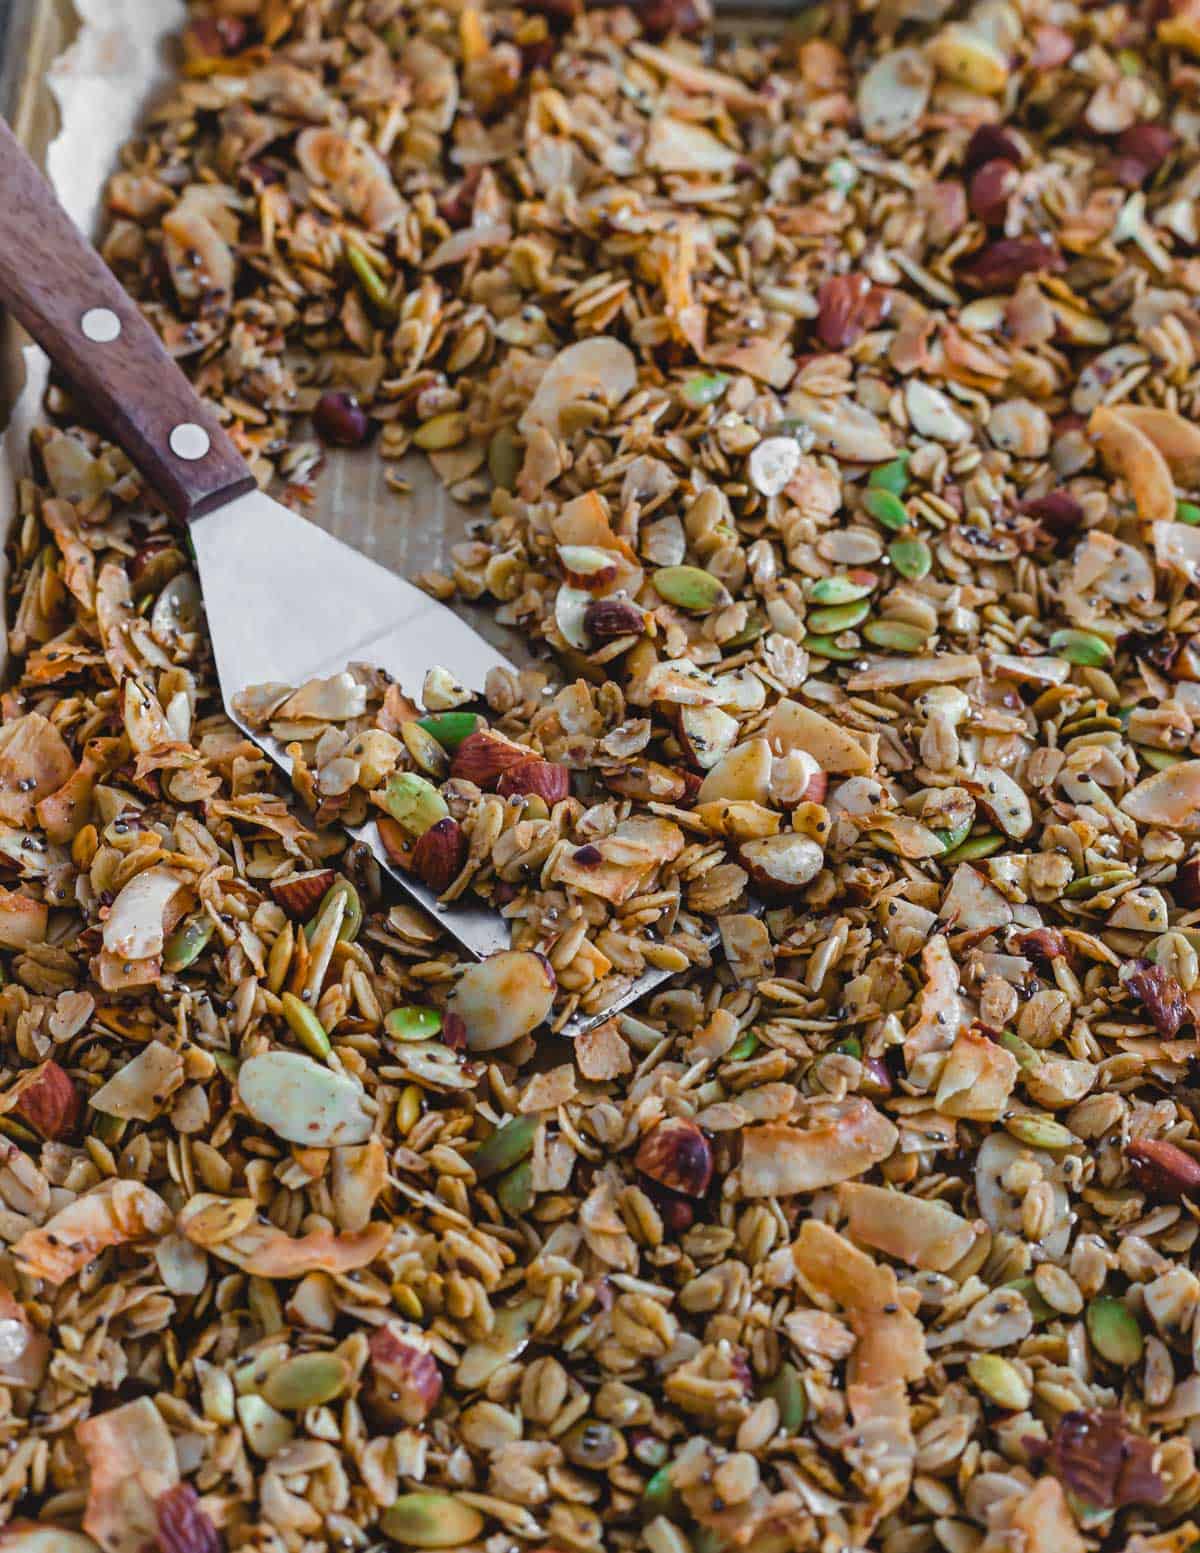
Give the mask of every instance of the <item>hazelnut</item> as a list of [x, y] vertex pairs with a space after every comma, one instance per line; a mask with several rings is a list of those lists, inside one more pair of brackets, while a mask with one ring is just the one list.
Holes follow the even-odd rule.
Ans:
[[375, 1331], [370, 1338], [364, 1402], [368, 1411], [383, 1424], [413, 1426], [423, 1423], [435, 1408], [442, 1392], [442, 1377], [437, 1362], [431, 1353], [406, 1336], [396, 1323], [388, 1323]]
[[343, 391], [329, 391], [321, 395], [313, 412], [313, 425], [322, 441], [329, 445], [348, 448], [362, 447], [370, 438], [372, 429], [370, 420], [354, 395]]
[[658, 1124], [641, 1141], [635, 1159], [635, 1168], [659, 1185], [688, 1197], [703, 1198], [711, 1182], [713, 1171], [713, 1152], [707, 1137], [694, 1122], [680, 1118], [669, 1118]]
[[643, 611], [629, 600], [616, 598], [595, 600], [586, 610], [583, 623], [585, 632], [594, 643], [605, 643], [627, 635], [639, 636], [643, 634], [645, 623]]
[[1178, 868], [1173, 886], [1173, 894], [1178, 905], [1185, 909], [1191, 910], [1200, 907], [1200, 854], [1189, 858]]
[[979, 166], [971, 176], [968, 194], [968, 201], [972, 214], [987, 225], [1002, 227], [1007, 210], [1008, 202], [1019, 180], [1019, 172], [1012, 162], [999, 158], [995, 158]]
[[764, 897], [778, 901], [793, 898], [818, 875], [824, 863], [824, 855], [820, 846], [811, 839], [796, 832], [785, 832], [779, 834], [745, 842], [740, 849], [737, 859], [750, 875], [754, 886]]

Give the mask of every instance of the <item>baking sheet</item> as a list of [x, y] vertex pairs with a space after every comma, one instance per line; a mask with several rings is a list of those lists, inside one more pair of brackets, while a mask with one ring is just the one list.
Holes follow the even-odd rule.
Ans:
[[[79, 0], [73, 9], [67, 0], [40, 0], [24, 10], [24, 57], [6, 113], [17, 134], [42, 164], [65, 207], [80, 227], [94, 235], [99, 231], [104, 185], [117, 163], [120, 146], [136, 131], [153, 101], [170, 84], [175, 68], [175, 38], [186, 14], [182, 0]], [[382, 564], [409, 577], [443, 565], [452, 546], [467, 537], [469, 525], [483, 516], [483, 509], [468, 510], [451, 500], [423, 455], [413, 455], [398, 466], [412, 493], [404, 496], [387, 485], [383, 459], [370, 451], [332, 454], [318, 479], [316, 498], [307, 515], [330, 532]], [[6, 541], [16, 513], [16, 481], [28, 468], [28, 436], [40, 416], [49, 363], [15, 325], [6, 322], [0, 353], [0, 410], [12, 405], [0, 449], [0, 540]], [[515, 635], [497, 626], [487, 609], [459, 604], [454, 608], [513, 659], [528, 659]], [[431, 662], [436, 660], [436, 644], [430, 643]], [[5, 664], [0, 642], [0, 675]]]

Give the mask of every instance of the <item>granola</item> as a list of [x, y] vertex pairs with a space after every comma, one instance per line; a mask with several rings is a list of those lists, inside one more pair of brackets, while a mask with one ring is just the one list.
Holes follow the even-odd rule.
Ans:
[[[537, 648], [536, 666], [463, 687], [432, 667], [418, 704], [368, 664], [316, 683], [245, 688], [240, 714], [291, 748], [292, 785], [223, 714], [186, 541], [62, 387], [52, 389], [12, 543], [11, 684], [0, 699], [1, 1023], [0, 1545], [17, 1553], [300, 1553], [385, 1546], [675, 1553], [917, 1553], [1184, 1553], [1200, 1536], [1197, 1213], [1200, 1196], [1200, 495], [1197, 106], [1200, 16], [1191, 0], [1152, 7], [830, 0], [776, 32], [714, 30], [695, 1], [428, 8], [403, 0], [215, 0], [187, 25], [183, 76], [110, 180], [104, 254], [226, 422], [261, 479], [301, 506], [315, 494], [326, 446], [374, 445], [390, 464], [416, 449], [482, 521], [426, 589], [445, 601], [482, 601]], [[472, 889], [511, 920], [513, 950], [469, 967], [339, 827], [377, 811], [397, 857], [450, 899]], [[554, 1026], [648, 963], [680, 973], [645, 1003], [566, 1044]]]

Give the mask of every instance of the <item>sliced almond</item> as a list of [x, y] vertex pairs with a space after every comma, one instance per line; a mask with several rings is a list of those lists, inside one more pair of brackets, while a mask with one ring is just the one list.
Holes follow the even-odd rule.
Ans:
[[237, 1085], [238, 1099], [254, 1119], [284, 1140], [310, 1147], [323, 1148], [365, 1142], [371, 1135], [372, 1119], [363, 1106], [364, 1090], [356, 1080], [302, 1054], [277, 1049], [247, 1060], [238, 1071]]

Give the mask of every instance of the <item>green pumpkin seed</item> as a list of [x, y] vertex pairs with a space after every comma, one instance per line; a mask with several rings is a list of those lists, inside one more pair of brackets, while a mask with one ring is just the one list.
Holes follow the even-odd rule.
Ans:
[[752, 610], [741, 630], [721, 643], [722, 652], [733, 652], [749, 646], [760, 638], [768, 628], [768, 621], [758, 610]]
[[1000, 1034], [999, 1043], [1016, 1058], [1019, 1069], [1026, 1072], [1033, 1070], [1040, 1066], [1042, 1059], [1038, 1051], [1012, 1031], [1006, 1030]]
[[1046, 1301], [1037, 1288], [1035, 1280], [1031, 1277], [1022, 1277], [1006, 1282], [1003, 1287], [1008, 1288], [1021, 1295], [1028, 1307], [1035, 1323], [1041, 1323], [1055, 1318], [1059, 1313]]
[[668, 1466], [663, 1466], [656, 1471], [647, 1482], [640, 1500], [639, 1511], [643, 1519], [647, 1521], [662, 1516], [670, 1516], [676, 1504], [676, 1496], [670, 1480], [670, 1470]]
[[338, 1354], [330, 1352], [315, 1352], [297, 1355], [285, 1361], [270, 1373], [262, 1388], [262, 1395], [270, 1405], [281, 1411], [296, 1411], [325, 1404], [340, 1395], [350, 1380], [352, 1371], [347, 1361]]
[[692, 374], [682, 385], [681, 394], [686, 403], [693, 408], [703, 408], [717, 401], [724, 393], [730, 380], [728, 375], [720, 372]]
[[851, 1035], [836, 1043], [833, 1049], [836, 1053], [848, 1055], [861, 1060], [863, 1051], [861, 1039], [857, 1036]]
[[743, 1061], [751, 1058], [759, 1046], [759, 1039], [751, 1029], [745, 1032], [730, 1049], [727, 1055], [731, 1061]]
[[935, 836], [941, 841], [945, 852], [951, 852], [964, 842], [969, 835], [974, 821], [973, 816], [968, 816], [955, 827], [938, 829], [934, 831]]
[[1145, 765], [1156, 771], [1161, 771], [1192, 757], [1179, 753], [1170, 752], [1151, 747], [1135, 746], [1136, 753]]
[[1094, 1299], [1089, 1305], [1085, 1314], [1086, 1328], [1093, 1347], [1102, 1358], [1120, 1368], [1128, 1369], [1140, 1362], [1144, 1348], [1144, 1338], [1137, 1320], [1125, 1304], [1118, 1298], [1105, 1296]]
[[1177, 500], [1175, 516], [1177, 521], [1191, 525], [1200, 524], [1200, 505], [1188, 501]]
[[731, 595], [718, 578], [700, 568], [686, 565], [659, 568], [652, 576], [654, 589], [665, 602], [693, 613], [706, 614], [715, 609], [727, 607], [732, 601]]
[[415, 1042], [433, 1039], [441, 1032], [443, 1025], [443, 1016], [437, 1008], [419, 1006], [406, 1006], [391, 1010], [385, 1019], [385, 1028], [391, 1037], [403, 1042]]
[[869, 596], [877, 585], [878, 579], [867, 573], [865, 580], [862, 572], [856, 574], [857, 578], [843, 574], [817, 579], [809, 589], [809, 597], [813, 602], [824, 605], [842, 605], [857, 602]]
[[1002, 848], [1006, 838], [998, 832], [989, 831], [970, 837], [959, 845], [942, 853], [941, 862], [959, 862], [979, 860], [991, 856]]
[[289, 992], [281, 994], [280, 1001], [285, 1020], [294, 1035], [309, 1054], [319, 1060], [327, 1060], [332, 1050], [330, 1039], [314, 1011], [295, 995]]
[[489, 475], [497, 487], [509, 491], [514, 490], [523, 460], [522, 453], [518, 444], [514, 428], [510, 425], [504, 425], [497, 429], [489, 441], [487, 452], [487, 464]]
[[209, 943], [215, 930], [215, 925], [206, 912], [198, 912], [186, 918], [168, 939], [163, 950], [163, 969], [174, 974], [184, 970], [193, 964]]
[[259, 1458], [268, 1459], [286, 1446], [294, 1435], [294, 1424], [275, 1409], [262, 1396], [252, 1393], [237, 1397], [236, 1410], [247, 1445]]
[[907, 653], [919, 653], [929, 641], [928, 633], [920, 627], [906, 621], [877, 619], [869, 621], [863, 628], [862, 636], [874, 645], [888, 650]]
[[479, 1511], [452, 1495], [433, 1490], [400, 1495], [383, 1514], [380, 1525], [385, 1535], [409, 1547], [426, 1548], [457, 1547], [474, 1541], [483, 1529], [484, 1519]]
[[893, 460], [873, 468], [868, 479], [868, 489], [885, 491], [897, 497], [903, 496], [909, 481], [908, 470], [911, 454], [906, 451], [901, 453]]
[[810, 611], [806, 620], [806, 630], [810, 630], [818, 635], [837, 635], [860, 624], [870, 614], [870, 604], [866, 599], [855, 602]]
[[534, 1115], [523, 1115], [512, 1119], [493, 1131], [484, 1141], [472, 1157], [472, 1165], [478, 1180], [484, 1181], [512, 1168], [532, 1152], [539, 1119]]
[[831, 635], [806, 635], [804, 645], [811, 655], [828, 659], [835, 662], [855, 662], [861, 655], [861, 647], [845, 647], [837, 643]]
[[780, 1427], [786, 1434], [796, 1434], [803, 1426], [807, 1417], [808, 1401], [801, 1374], [795, 1365], [785, 1361], [778, 1372], [764, 1388], [764, 1395], [774, 1399], [778, 1407]]
[[1017, 1140], [1030, 1146], [1050, 1150], [1063, 1150], [1077, 1145], [1080, 1141], [1069, 1129], [1051, 1117], [1027, 1113], [1010, 1115], [1004, 1121], [1005, 1129]]
[[461, 411], [448, 411], [437, 415], [419, 425], [413, 433], [412, 442], [416, 447], [429, 451], [440, 451], [461, 445], [467, 435], [467, 415]]
[[416, 840], [434, 825], [449, 815], [449, 809], [441, 795], [428, 780], [415, 773], [405, 772], [392, 777], [385, 791], [384, 807], [412, 839]]
[[347, 242], [345, 249], [347, 261], [365, 299], [376, 314], [389, 318], [396, 317], [396, 308], [390, 296], [388, 286], [373, 264], [365, 251], [352, 242]]
[[1101, 666], [1112, 659], [1112, 649], [1108, 642], [1093, 633], [1070, 628], [1053, 631], [1049, 641], [1049, 649], [1051, 653], [1077, 665], [1084, 666]]
[[423, 773], [436, 780], [443, 780], [449, 775], [450, 761], [448, 753], [441, 743], [417, 721], [406, 721], [400, 726], [401, 737], [409, 753]]
[[977, 1389], [998, 1406], [1008, 1411], [1019, 1412], [1028, 1407], [1031, 1397], [1030, 1387], [1015, 1366], [1011, 1362], [996, 1354], [986, 1353], [973, 1356], [967, 1363], [967, 1373]]
[[448, 752], [454, 753], [468, 736], [485, 725], [485, 720], [478, 713], [457, 711], [427, 716], [418, 720], [419, 726], [432, 737]]
[[1080, 877], [1069, 884], [1063, 892], [1065, 897], [1073, 899], [1091, 899], [1135, 877], [1131, 869], [1120, 867], [1116, 867]]
[[900, 497], [889, 490], [882, 488], [869, 488], [864, 496], [863, 504], [867, 512], [886, 528], [899, 531], [910, 526], [910, 517]]
[[345, 897], [345, 907], [338, 933], [338, 942], [353, 942], [357, 937], [363, 921], [363, 912], [361, 900], [356, 888], [347, 878], [339, 877], [324, 895], [317, 910], [305, 927], [306, 937], [311, 941], [318, 925], [335, 900], [340, 897]]
[[887, 553], [897, 572], [908, 580], [921, 580], [929, 574], [932, 564], [932, 553], [927, 543], [918, 537], [896, 539], [889, 545]]
[[532, 1207], [535, 1200], [535, 1193], [532, 1181], [532, 1162], [527, 1158], [501, 1178], [496, 1188], [496, 1197], [501, 1207], [510, 1217], [519, 1218], [524, 1217]]

